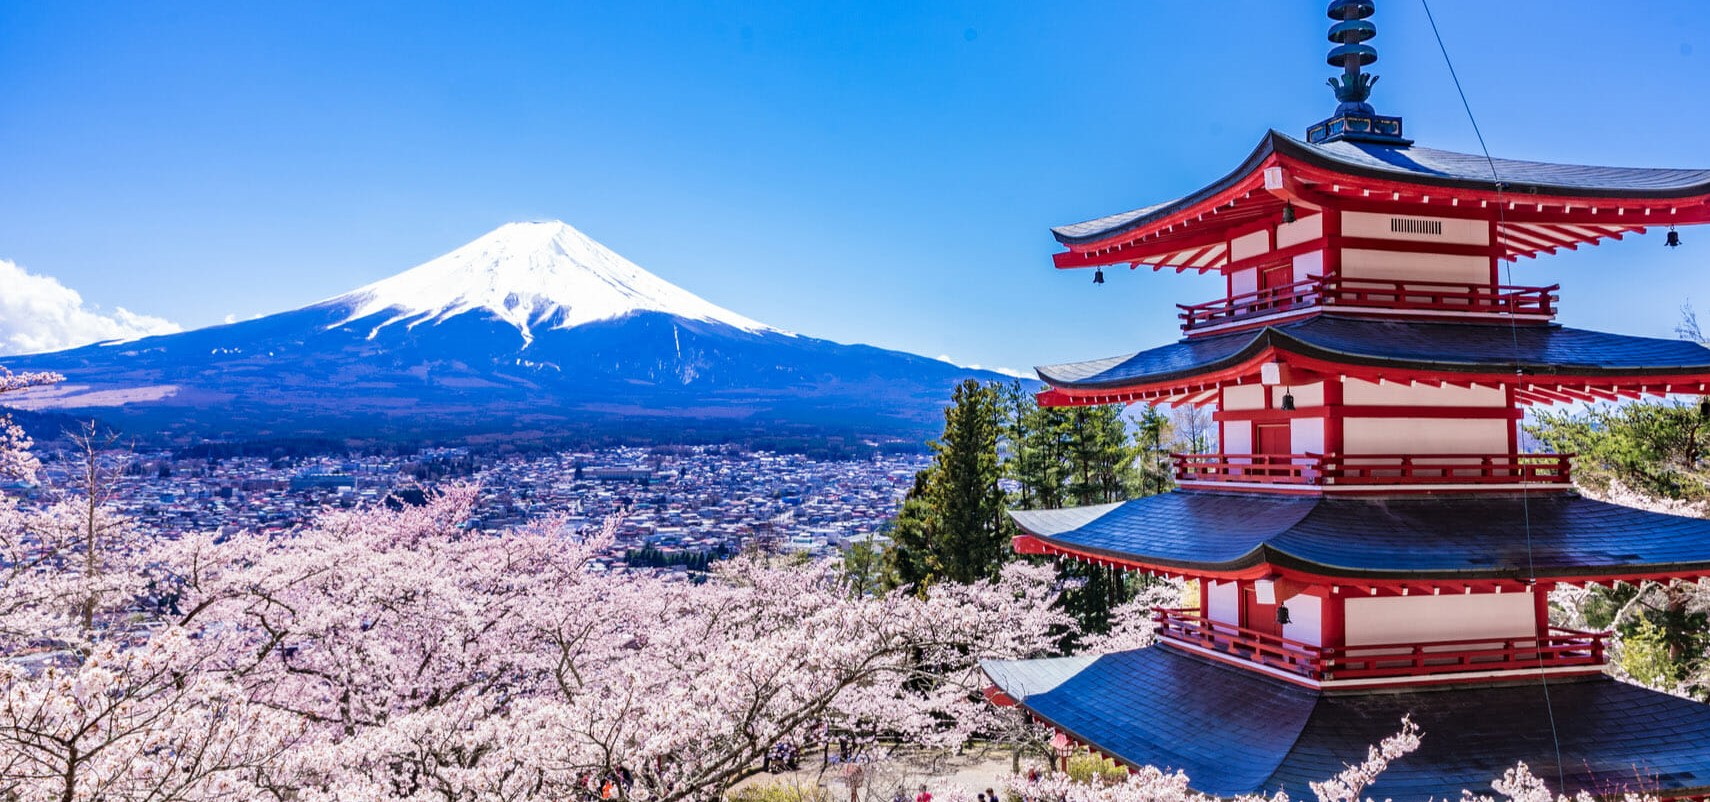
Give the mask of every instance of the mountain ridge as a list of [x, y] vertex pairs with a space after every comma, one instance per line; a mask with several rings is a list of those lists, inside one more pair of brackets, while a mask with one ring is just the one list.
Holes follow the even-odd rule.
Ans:
[[654, 275], [560, 220], [507, 224], [451, 252], [410, 269], [313, 305], [348, 307], [351, 313], [340, 325], [387, 311], [398, 312], [380, 328], [401, 322], [411, 326], [483, 310], [516, 326], [529, 341], [534, 327], [546, 322], [552, 328], [568, 328], [637, 311], [664, 312], [688, 319], [714, 320], [748, 331], [781, 331], [716, 305]]
[[1006, 380], [998, 374], [866, 345], [846, 345], [777, 329], [712, 303], [655, 276], [563, 222], [508, 224], [436, 259], [314, 304], [242, 322], [5, 360], [14, 370], [55, 370], [68, 376], [66, 384], [21, 396], [14, 405], [38, 411], [96, 415], [137, 435], [159, 434], [164, 440], [247, 439], [295, 435], [377, 437], [611, 437], [646, 431], [674, 440], [835, 431], [840, 436], [923, 441], [936, 434], [951, 387], [962, 379]]

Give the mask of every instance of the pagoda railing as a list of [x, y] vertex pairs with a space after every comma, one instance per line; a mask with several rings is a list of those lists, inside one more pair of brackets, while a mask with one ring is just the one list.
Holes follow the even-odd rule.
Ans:
[[1545, 287], [1372, 279], [1324, 278], [1315, 276], [1291, 284], [1257, 290], [1201, 304], [1178, 306], [1184, 332], [1314, 307], [1452, 313], [1497, 314], [1549, 317], [1555, 315], [1559, 284]]
[[1158, 637], [1289, 672], [1317, 681], [1426, 676], [1456, 673], [1605, 665], [1610, 632], [1596, 633], [1553, 627], [1543, 636], [1500, 637], [1351, 646], [1321, 646], [1208, 619], [1192, 609], [1154, 608], [1154, 620]]
[[1206, 453], [1208, 454], [1173, 454], [1177, 482], [1198, 481], [1331, 486], [1463, 484], [1571, 484], [1571, 454], [1386, 454], [1328, 455], [1308, 453], [1279, 455]]

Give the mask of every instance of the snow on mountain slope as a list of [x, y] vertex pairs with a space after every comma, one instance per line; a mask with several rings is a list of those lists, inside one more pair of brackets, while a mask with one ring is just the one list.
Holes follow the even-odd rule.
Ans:
[[751, 332], [783, 332], [709, 302], [658, 277], [561, 221], [509, 223], [439, 258], [319, 304], [348, 308], [348, 314], [336, 327], [384, 313], [388, 316], [371, 330], [370, 338], [387, 326], [400, 323], [410, 327], [425, 323], [436, 324], [468, 312], [483, 311], [518, 328], [526, 342], [532, 342], [535, 329], [563, 329], [638, 312], [661, 312], [688, 319], [718, 322]]

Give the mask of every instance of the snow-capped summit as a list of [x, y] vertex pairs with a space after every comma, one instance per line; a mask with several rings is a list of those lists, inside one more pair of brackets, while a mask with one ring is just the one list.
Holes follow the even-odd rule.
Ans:
[[720, 322], [749, 332], [779, 331], [707, 301], [652, 274], [563, 221], [509, 223], [439, 258], [322, 303], [347, 309], [348, 313], [335, 327], [381, 314], [368, 336], [396, 322], [411, 327], [424, 323], [435, 324], [468, 312], [483, 311], [518, 328], [527, 343], [533, 341], [536, 330], [564, 329], [639, 312], [661, 312], [687, 319]]
[[32, 402], [39, 412], [102, 418], [136, 436], [158, 431], [163, 441], [297, 437], [490, 443], [499, 438], [544, 442], [803, 442], [822, 433], [847, 444], [867, 439], [921, 442], [940, 430], [944, 400], [963, 379], [998, 380], [998, 375], [901, 352], [777, 331], [664, 281], [561, 222], [508, 224], [447, 255], [330, 300], [253, 319], [129, 342], [7, 359], [12, 370], [61, 372], [68, 381]]

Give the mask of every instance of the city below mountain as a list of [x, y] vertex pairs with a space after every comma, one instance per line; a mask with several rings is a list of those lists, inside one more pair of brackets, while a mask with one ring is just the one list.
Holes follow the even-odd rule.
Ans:
[[7, 401], [36, 412], [93, 417], [147, 440], [326, 438], [370, 440], [578, 440], [590, 442], [811, 441], [827, 437], [919, 443], [936, 433], [950, 389], [963, 378], [999, 379], [1003, 377], [911, 354], [860, 345], [845, 345], [782, 331], [719, 307], [650, 273], [562, 222], [508, 224], [440, 258], [346, 294], [296, 310], [204, 329], [4, 360], [12, 370], [55, 370], [67, 376], [64, 384]]

